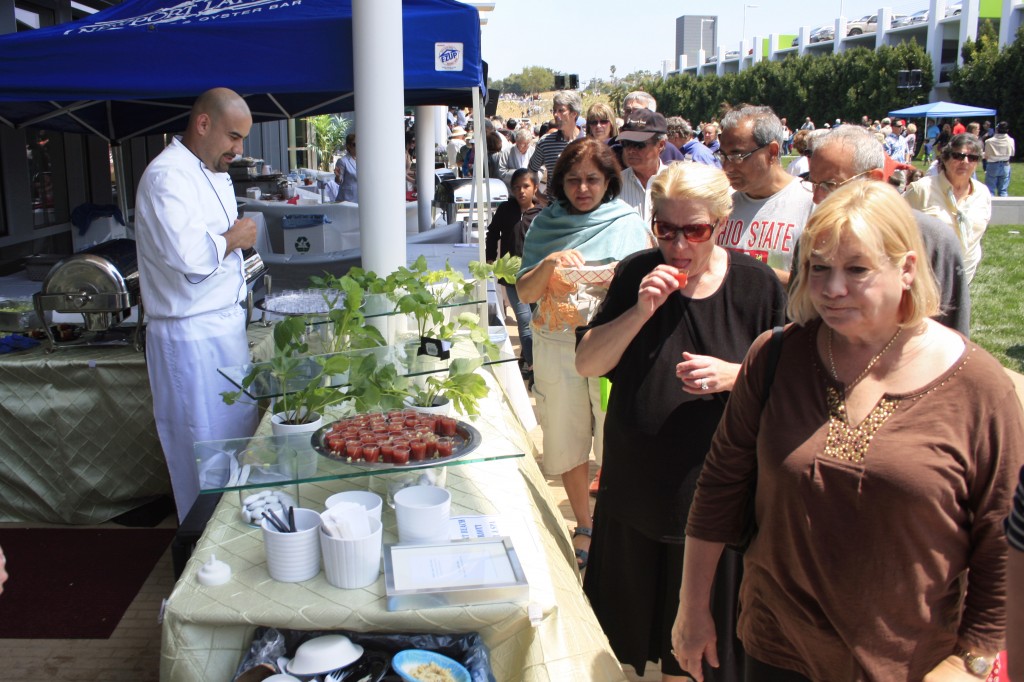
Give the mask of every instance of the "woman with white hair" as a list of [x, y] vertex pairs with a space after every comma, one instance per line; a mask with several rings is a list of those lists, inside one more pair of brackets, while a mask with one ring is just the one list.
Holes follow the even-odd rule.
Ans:
[[516, 170], [523, 168], [528, 168], [530, 160], [535, 150], [533, 143], [534, 136], [532, 130], [524, 126], [514, 130], [514, 144], [503, 151], [498, 159], [498, 169], [500, 177], [511, 190], [511, 179]]

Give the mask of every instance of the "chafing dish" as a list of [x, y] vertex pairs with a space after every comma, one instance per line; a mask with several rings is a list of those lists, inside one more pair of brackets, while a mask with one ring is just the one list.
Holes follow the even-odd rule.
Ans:
[[136, 248], [134, 240], [118, 239], [105, 242], [63, 259], [53, 266], [44, 280], [41, 291], [34, 295], [33, 300], [37, 315], [42, 319], [47, 312], [76, 313], [83, 315], [86, 334], [73, 343], [58, 342], [49, 326], [44, 327], [48, 337], [50, 351], [69, 345], [127, 345], [128, 330], [116, 327], [130, 315], [132, 307], [138, 305], [139, 316], [131, 338], [136, 350], [142, 350], [141, 330], [144, 316], [140, 295]]

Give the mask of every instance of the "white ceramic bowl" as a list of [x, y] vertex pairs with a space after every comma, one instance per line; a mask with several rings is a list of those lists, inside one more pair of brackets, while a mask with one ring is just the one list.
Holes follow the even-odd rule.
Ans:
[[292, 675], [316, 675], [332, 671], [346, 666], [358, 660], [363, 654], [363, 647], [354, 643], [343, 635], [326, 635], [308, 640], [299, 646], [293, 659], [287, 663], [286, 672]]
[[418, 678], [414, 677], [413, 673], [419, 666], [433, 663], [450, 673], [456, 682], [471, 682], [471, 678], [467, 669], [456, 661], [446, 656], [427, 650], [410, 649], [399, 652], [393, 658], [391, 664], [393, 670], [406, 682], [420, 682]]

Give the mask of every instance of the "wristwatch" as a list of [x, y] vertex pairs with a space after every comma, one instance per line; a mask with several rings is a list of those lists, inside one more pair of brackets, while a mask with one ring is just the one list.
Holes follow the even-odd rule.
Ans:
[[965, 664], [967, 672], [981, 679], [986, 679], [990, 673], [993, 663], [988, 659], [984, 657], [976, 655], [962, 648], [958, 648], [955, 652], [955, 655], [962, 659]]

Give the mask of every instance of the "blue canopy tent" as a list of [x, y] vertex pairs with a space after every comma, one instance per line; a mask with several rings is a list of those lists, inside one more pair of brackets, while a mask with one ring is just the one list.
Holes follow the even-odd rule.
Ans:
[[[182, 131], [194, 96], [214, 86], [227, 86], [245, 96], [256, 122], [353, 110], [352, 4], [350, 0], [186, 0], [173, 5], [166, 0], [129, 0], [81, 21], [0, 37], [0, 122], [13, 127], [42, 127], [57, 131], [95, 134], [113, 142], [139, 135]], [[452, 0], [403, 0], [403, 41], [404, 60], [406, 104], [471, 104], [473, 90], [485, 88], [481, 55], [479, 14], [475, 8]]]
[[994, 116], [997, 110], [986, 108], [939, 101], [888, 112], [890, 116], [895, 116], [907, 118], [919, 117], [932, 118], [940, 118]]
[[915, 118], [924, 117], [925, 121], [922, 132], [926, 132], [928, 128], [928, 119], [951, 118], [964, 118], [988, 116], [995, 116], [997, 112], [993, 109], [959, 104], [942, 101], [928, 103], [888, 112], [890, 117]]

